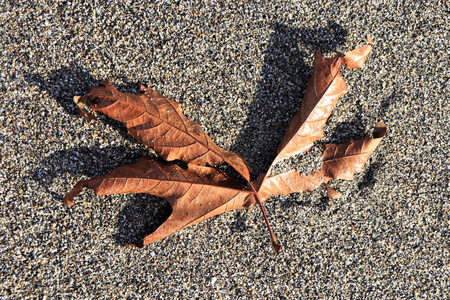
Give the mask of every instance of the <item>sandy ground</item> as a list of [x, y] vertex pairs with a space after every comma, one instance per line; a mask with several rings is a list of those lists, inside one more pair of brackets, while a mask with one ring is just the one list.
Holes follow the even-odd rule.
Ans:
[[[82, 2], [68, 1], [0, 1], [1, 54], [0, 59], [0, 299], [101, 299], [105, 298], [188, 299], [319, 299], [445, 299], [450, 291], [449, 224], [450, 203], [449, 104], [449, 6], [445, 1], [367, 1], [272, 1], [264, 2], [102, 1]], [[230, 212], [179, 232], [142, 249], [125, 248], [121, 245], [141, 239], [163, 221], [171, 211], [162, 199], [144, 195], [97, 196], [86, 190], [71, 208], [63, 206], [62, 198], [78, 180], [100, 175], [152, 151], [128, 137], [122, 125], [102, 115], [97, 122], [85, 124], [71, 99], [108, 78], [124, 92], [137, 92], [142, 83], [183, 104], [184, 113], [200, 124], [218, 145], [244, 155], [258, 175], [268, 167], [291, 118], [298, 109], [312, 71], [312, 59], [317, 49], [329, 56], [364, 44], [367, 32], [374, 38], [375, 47], [362, 70], [341, 70], [350, 91], [340, 101], [325, 128], [325, 136], [310, 153], [286, 163], [311, 170], [320, 164], [320, 144], [346, 141], [367, 135], [377, 120], [384, 120], [390, 131], [363, 170], [352, 180], [332, 183], [344, 194], [339, 200], [325, 200], [320, 191], [273, 198], [264, 203], [274, 230], [285, 249], [275, 256], [259, 209]]]

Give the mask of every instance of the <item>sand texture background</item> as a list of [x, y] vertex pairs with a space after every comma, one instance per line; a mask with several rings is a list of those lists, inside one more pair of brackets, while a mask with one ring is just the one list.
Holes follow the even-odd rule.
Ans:
[[[0, 1], [0, 14], [0, 299], [306, 299], [445, 299], [450, 291], [450, 202], [449, 7], [447, 1], [366, 1], [202, 1]], [[275, 256], [259, 209], [230, 212], [179, 232], [142, 249], [123, 248], [156, 228], [171, 211], [162, 199], [144, 195], [95, 196], [90, 190], [82, 193], [71, 208], [63, 206], [62, 198], [78, 180], [100, 175], [152, 152], [128, 136], [123, 125], [104, 116], [86, 125], [71, 99], [108, 78], [123, 92], [137, 92], [142, 83], [181, 103], [185, 114], [200, 124], [217, 144], [245, 156], [257, 175], [267, 169], [293, 115], [297, 112], [312, 72], [312, 59], [319, 48], [327, 57], [365, 44], [369, 32], [376, 46], [362, 69], [341, 71], [350, 91], [342, 97], [325, 128], [325, 135], [311, 152], [283, 164], [310, 171], [320, 165], [320, 144], [342, 142], [369, 135], [374, 124], [383, 119], [389, 132], [361, 172], [351, 181], [334, 181], [344, 196], [336, 200], [326, 200], [320, 191], [271, 198], [265, 204], [272, 226], [285, 249]]]

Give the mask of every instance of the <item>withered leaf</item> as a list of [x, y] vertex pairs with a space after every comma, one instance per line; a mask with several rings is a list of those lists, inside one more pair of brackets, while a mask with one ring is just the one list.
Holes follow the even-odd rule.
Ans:
[[[234, 152], [225, 150], [215, 144], [199, 125], [183, 115], [180, 104], [164, 97], [159, 93], [149, 88], [141, 87], [142, 94], [129, 94], [118, 91], [108, 79], [98, 86], [93, 88], [77, 102], [87, 105], [94, 111], [98, 111], [107, 115], [112, 118], [121, 122], [125, 125], [130, 135], [140, 142], [152, 148], [160, 156], [169, 161], [178, 159], [188, 163], [207, 164], [214, 166], [226, 162], [239, 172], [247, 181], [250, 177], [251, 168], [243, 158]], [[86, 112], [80, 108], [81, 115], [86, 116]]]
[[[250, 178], [251, 169], [246, 161], [236, 153], [225, 150], [216, 145], [200, 126], [183, 115], [180, 104], [164, 97], [150, 88], [141, 88], [142, 94], [137, 95], [120, 92], [107, 80], [84, 96], [74, 98], [83, 117], [88, 121], [96, 118], [86, 107], [105, 114], [125, 124], [129, 134], [142, 143], [154, 149], [157, 154], [167, 160], [181, 160], [188, 163], [188, 168], [184, 169], [176, 165], [156, 161], [148, 157], [141, 158], [137, 163], [120, 167], [105, 175], [78, 182], [70, 193], [65, 196], [64, 201], [65, 205], [73, 205], [73, 199], [84, 187], [92, 189], [97, 195], [132, 193], [148, 193], [166, 199], [172, 207], [173, 211], [169, 218], [154, 232], [147, 236], [138, 246], [142, 246], [165, 237], [179, 230], [216, 215], [232, 210], [250, 207], [256, 203], [260, 206], [272, 240], [272, 244], [277, 252], [281, 249], [270, 227], [262, 202], [273, 196], [304, 191], [311, 191], [324, 184], [328, 191], [327, 196], [336, 199], [340, 194], [329, 186], [330, 179], [351, 179], [355, 173], [361, 171], [365, 163], [386, 133], [386, 127], [382, 122], [377, 123], [372, 137], [368, 137], [343, 144], [330, 144], [325, 146], [322, 169], [308, 175], [292, 170], [271, 176], [271, 170], [274, 165], [282, 160], [304, 152], [311, 148], [316, 140], [322, 138], [324, 126], [339, 98], [347, 92], [346, 85], [340, 73], [341, 64], [345, 64], [347, 68], [361, 68], [373, 47], [372, 39], [368, 36], [368, 45], [353, 50], [344, 55], [338, 54], [333, 58], [324, 58], [319, 50], [315, 56], [313, 73], [300, 109], [293, 119], [278, 149], [278, 153], [268, 171], [252, 182]], [[247, 180], [247, 186], [243, 187], [222, 171], [204, 164], [213, 166], [226, 162]]]
[[150, 157], [141, 157], [137, 163], [120, 167], [105, 175], [78, 182], [70, 193], [64, 197], [64, 203], [69, 206], [74, 204], [73, 199], [84, 187], [91, 189], [98, 195], [134, 193], [145, 193], [165, 198], [172, 207], [172, 213], [166, 221], [155, 231], [146, 237], [141, 245], [145, 245], [165, 237], [177, 231], [216, 215], [232, 210], [243, 209], [250, 206], [255, 200], [252, 192], [244, 190], [242, 186], [216, 168], [197, 165], [190, 165], [186, 170], [174, 164], [161, 163]]

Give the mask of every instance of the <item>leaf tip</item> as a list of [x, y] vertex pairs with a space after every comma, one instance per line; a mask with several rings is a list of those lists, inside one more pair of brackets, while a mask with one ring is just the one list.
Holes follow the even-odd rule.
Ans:
[[79, 101], [82, 97], [80, 96], [75, 96], [74, 95], [73, 100], [77, 105]]
[[326, 196], [331, 199], [336, 199], [340, 198], [342, 194], [338, 191], [332, 188], [329, 183], [325, 183], [325, 186], [327, 190], [327, 192]]
[[367, 34], [367, 36], [368, 44], [373, 47], [373, 41], [369, 34]]
[[323, 56], [320, 49], [318, 49], [315, 54], [315, 59], [314, 57], [315, 60], [323, 57]]
[[64, 198], [64, 205], [67, 206], [73, 206], [74, 204], [73, 198], [68, 197], [68, 196], [67, 194]]
[[74, 197], [78, 195], [81, 192], [87, 181], [83, 180], [84, 181], [79, 181], [68, 194], [65, 195], [63, 199], [65, 207], [66, 206], [73, 206], [74, 204], [74, 200], [73, 202]]
[[99, 84], [102, 86], [106, 86], [110, 84], [112, 84], [110, 80], [109, 79], [105, 79], [104, 81]]
[[373, 133], [373, 138], [377, 139], [380, 138], [384, 137], [387, 132], [387, 128], [385, 124], [381, 121], [380, 121], [375, 124], [375, 125]]
[[83, 97], [79, 96], [75, 96], [74, 95], [73, 100], [77, 105], [80, 113], [87, 123], [90, 123], [90, 121], [95, 120], [97, 120], [96, 119], [95, 115], [87, 110], [86, 107], [88, 102], [88, 98], [85, 96]]
[[144, 244], [140, 243], [136, 243], [138, 244], [128, 244], [123, 247], [139, 248], [143, 248], [144, 246]]
[[272, 241], [272, 245], [276, 253], [279, 254], [282, 248], [283, 247], [276, 242], [277, 241]]

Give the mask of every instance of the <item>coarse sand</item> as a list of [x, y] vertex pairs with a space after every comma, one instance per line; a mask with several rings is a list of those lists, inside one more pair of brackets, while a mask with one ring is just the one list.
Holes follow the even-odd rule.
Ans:
[[[389, 299], [446, 299], [450, 293], [450, 173], [449, 36], [450, 13], [447, 1], [181, 1], [1, 1], [0, 6], [0, 299]], [[146, 195], [97, 196], [87, 190], [77, 197], [74, 207], [64, 207], [62, 198], [78, 180], [100, 175], [152, 152], [132, 139], [121, 124], [102, 115], [97, 122], [85, 123], [71, 99], [108, 78], [122, 91], [133, 93], [143, 84], [182, 104], [184, 113], [200, 124], [218, 145], [243, 155], [254, 169], [254, 177], [268, 168], [292, 116], [297, 112], [312, 72], [312, 59], [319, 48], [327, 57], [365, 44], [368, 32], [376, 45], [362, 69], [342, 70], [349, 92], [341, 99], [325, 127], [325, 135], [311, 151], [279, 166], [311, 171], [320, 166], [320, 145], [357, 139], [369, 134], [374, 124], [382, 119], [389, 131], [362, 171], [351, 181], [334, 180], [333, 185], [343, 193], [341, 199], [327, 200], [320, 191], [271, 198], [264, 204], [275, 233], [284, 247], [279, 256], [274, 253], [259, 209], [229, 212], [186, 229], [142, 249], [121, 247], [153, 231], [170, 213], [170, 207], [161, 199]]]

